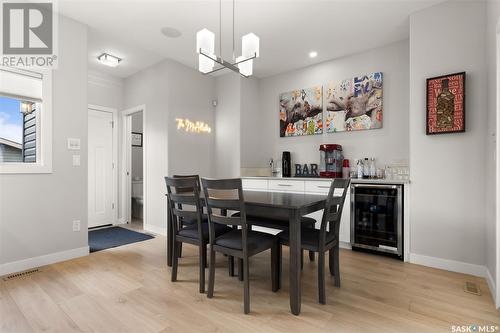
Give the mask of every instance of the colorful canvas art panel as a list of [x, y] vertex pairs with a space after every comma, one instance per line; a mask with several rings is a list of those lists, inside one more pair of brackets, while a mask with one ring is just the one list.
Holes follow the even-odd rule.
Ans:
[[448, 133], [465, 132], [465, 74], [464, 72], [427, 79], [427, 122], [426, 131], [427, 135]]
[[326, 106], [325, 125], [326, 131], [330, 133], [335, 132], [376, 129], [382, 127], [383, 111], [383, 100], [382, 96], [383, 86], [383, 76], [381, 72], [376, 72], [369, 74], [355, 77], [338, 82], [331, 82], [327, 84], [325, 95]]
[[285, 137], [311, 135], [323, 133], [323, 98], [321, 85], [315, 87], [295, 90], [280, 94], [280, 136]]

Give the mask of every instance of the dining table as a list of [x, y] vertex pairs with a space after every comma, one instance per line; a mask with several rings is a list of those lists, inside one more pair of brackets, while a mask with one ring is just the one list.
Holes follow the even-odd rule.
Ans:
[[[288, 222], [289, 242], [289, 282], [290, 304], [291, 312], [295, 315], [299, 315], [301, 310], [301, 257], [302, 253], [301, 248], [301, 220], [302, 216], [321, 210], [325, 208], [327, 196], [320, 194], [311, 194], [287, 192], [253, 191], [243, 191], [246, 214], [263, 218], [263, 222], [266, 219], [280, 219]], [[172, 266], [173, 240], [172, 218], [168, 213], [167, 230], [167, 265]], [[200, 200], [204, 206], [204, 199], [202, 193]]]

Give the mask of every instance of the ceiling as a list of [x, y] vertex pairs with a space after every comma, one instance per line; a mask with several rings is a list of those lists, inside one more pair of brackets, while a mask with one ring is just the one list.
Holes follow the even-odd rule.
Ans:
[[[254, 62], [254, 74], [258, 77], [269, 76], [370, 49], [408, 38], [409, 32], [409, 14], [443, 1], [439, 0], [344, 0], [340, 1], [298, 0], [293, 1], [277, 0], [237, 0], [235, 8], [235, 48], [237, 57], [241, 52], [240, 37], [250, 31], [260, 36], [260, 58]], [[195, 48], [196, 32], [206, 27], [216, 34], [216, 49], [219, 54], [219, 0], [192, 1], [86, 0], [59, 0], [58, 6], [61, 13], [89, 26], [89, 67], [120, 77], [126, 77], [165, 58], [170, 58], [197, 69], [197, 56]], [[229, 61], [232, 55], [232, 1], [222, 0], [222, 56]], [[103, 51], [123, 58], [123, 62], [116, 68], [107, 68], [97, 63], [96, 58]], [[177, 38], [167, 38], [161, 32], [161, 28], [169, 26], [178, 30], [183, 34]], [[318, 56], [311, 60], [308, 55], [311, 50], [318, 51]]]

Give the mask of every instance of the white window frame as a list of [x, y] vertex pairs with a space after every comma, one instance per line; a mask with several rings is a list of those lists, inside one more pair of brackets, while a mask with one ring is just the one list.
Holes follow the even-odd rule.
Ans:
[[[0, 174], [35, 174], [52, 173], [52, 110], [53, 106], [52, 102], [52, 70], [37, 68], [29, 71], [42, 75], [42, 106], [37, 116], [37, 154], [35, 163], [13, 162], [8, 162], [0, 163]], [[23, 70], [9, 68], [9, 71], [16, 72], [23, 74]]]

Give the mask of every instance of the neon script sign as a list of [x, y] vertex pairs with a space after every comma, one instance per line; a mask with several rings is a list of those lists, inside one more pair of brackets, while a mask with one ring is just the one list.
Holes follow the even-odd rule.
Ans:
[[176, 120], [177, 124], [177, 129], [180, 130], [184, 129], [186, 132], [201, 133], [211, 133], [211, 128], [206, 123], [199, 121], [193, 122], [186, 118], [186, 119], [177, 118]]

